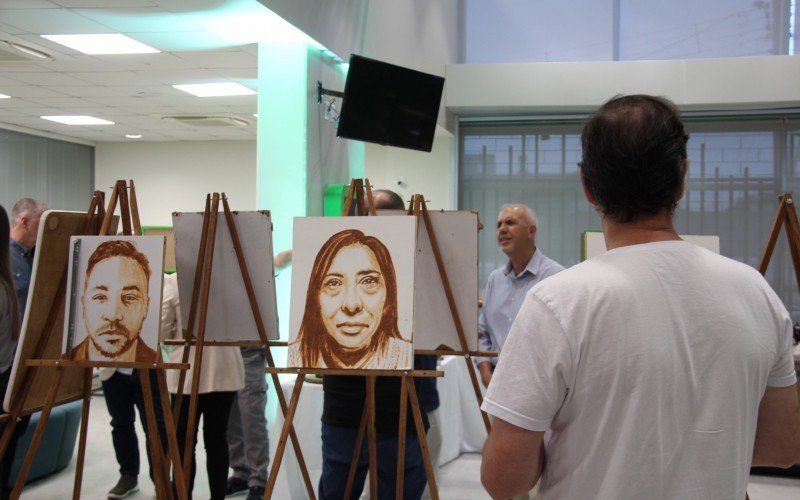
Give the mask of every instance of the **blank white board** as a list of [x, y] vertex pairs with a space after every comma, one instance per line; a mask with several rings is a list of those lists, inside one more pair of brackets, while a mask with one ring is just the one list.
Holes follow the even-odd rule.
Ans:
[[[476, 213], [465, 211], [428, 211], [461, 324], [463, 329], [468, 350], [477, 351], [478, 331], [478, 217]], [[447, 299], [429, 237], [421, 216], [417, 231], [417, 250], [415, 276], [414, 314], [414, 349], [436, 349], [442, 347], [460, 351], [461, 345]], [[404, 215], [406, 211], [394, 210], [379, 210], [378, 215]]]
[[[209, 341], [259, 341], [260, 339], [225, 217], [221, 212], [217, 220], [205, 337]], [[233, 212], [234, 221], [259, 308], [260, 314], [269, 340], [279, 339], [277, 309], [275, 292], [271, 218], [268, 211]], [[175, 236], [175, 249], [182, 323], [187, 328], [203, 220], [203, 213], [175, 212], [172, 217]], [[201, 293], [198, 289], [198, 307]]]
[[[582, 241], [582, 261], [595, 256], [604, 253], [606, 250], [604, 235], [602, 231], [584, 231]], [[718, 254], [720, 253], [719, 236], [715, 235], [679, 235], [683, 240], [700, 246]]]
[[[477, 350], [478, 330], [478, 214], [467, 211], [429, 211], [430, 218], [466, 341], [468, 350]], [[418, 249], [415, 286], [414, 349], [436, 349], [442, 346], [461, 351], [461, 345], [450, 310], [428, 234], [421, 217], [417, 240]]]

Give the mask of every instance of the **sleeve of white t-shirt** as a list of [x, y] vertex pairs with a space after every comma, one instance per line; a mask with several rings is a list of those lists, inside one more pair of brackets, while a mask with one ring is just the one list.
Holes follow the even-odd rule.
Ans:
[[767, 386], [774, 387], [785, 387], [793, 385], [797, 380], [793, 352], [792, 354], [793, 332], [793, 326], [789, 314], [781, 304], [780, 306], [783, 310], [784, 316], [783, 320], [784, 328], [779, 332], [778, 345], [777, 360], [771, 371], [767, 380]]
[[561, 324], [550, 310], [533, 293], [529, 293], [514, 322], [502, 351], [482, 406], [484, 411], [516, 426], [535, 431], [547, 431], [553, 419], [565, 400], [573, 380], [573, 362], [570, 346]]

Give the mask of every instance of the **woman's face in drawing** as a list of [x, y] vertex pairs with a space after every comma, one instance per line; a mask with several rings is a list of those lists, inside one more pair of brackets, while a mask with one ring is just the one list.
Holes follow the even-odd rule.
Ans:
[[323, 279], [319, 294], [319, 301], [322, 319], [328, 333], [341, 345], [347, 348], [361, 348], [368, 344], [380, 323], [386, 298], [386, 284], [373, 251], [364, 245], [351, 245], [340, 250], [333, 260]]

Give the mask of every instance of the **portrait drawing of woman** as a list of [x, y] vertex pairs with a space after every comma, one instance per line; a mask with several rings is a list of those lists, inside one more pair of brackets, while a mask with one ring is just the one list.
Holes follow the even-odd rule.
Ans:
[[315, 258], [307, 287], [305, 307], [297, 336], [289, 346], [289, 366], [311, 368], [378, 369], [402, 369], [411, 368], [413, 361], [412, 343], [402, 337], [398, 328], [397, 283], [394, 264], [387, 248], [377, 237], [366, 235], [358, 229], [346, 229], [333, 234], [322, 246]]

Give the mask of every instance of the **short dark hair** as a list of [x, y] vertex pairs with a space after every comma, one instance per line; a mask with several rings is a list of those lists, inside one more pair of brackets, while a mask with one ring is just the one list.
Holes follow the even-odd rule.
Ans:
[[676, 106], [666, 98], [646, 95], [615, 96], [599, 108], [584, 126], [581, 137], [583, 158], [579, 165], [585, 186], [595, 200], [597, 208], [604, 216], [621, 223], [631, 222], [645, 216], [654, 215], [666, 210], [672, 215], [683, 187], [687, 155], [686, 148], [688, 138]]
[[[375, 209], [405, 209], [405, 203], [402, 197], [393, 191], [384, 189], [373, 190], [373, 198], [380, 198], [380, 200], [376, 200], [375, 205]], [[382, 196], [375, 196], [380, 195]]]
[[109, 240], [100, 244], [95, 250], [89, 258], [85, 275], [87, 280], [93, 268], [102, 261], [110, 258], [119, 257], [127, 257], [137, 262], [145, 273], [147, 282], [149, 283], [151, 272], [148, 259], [137, 247], [132, 241], [124, 240]]

